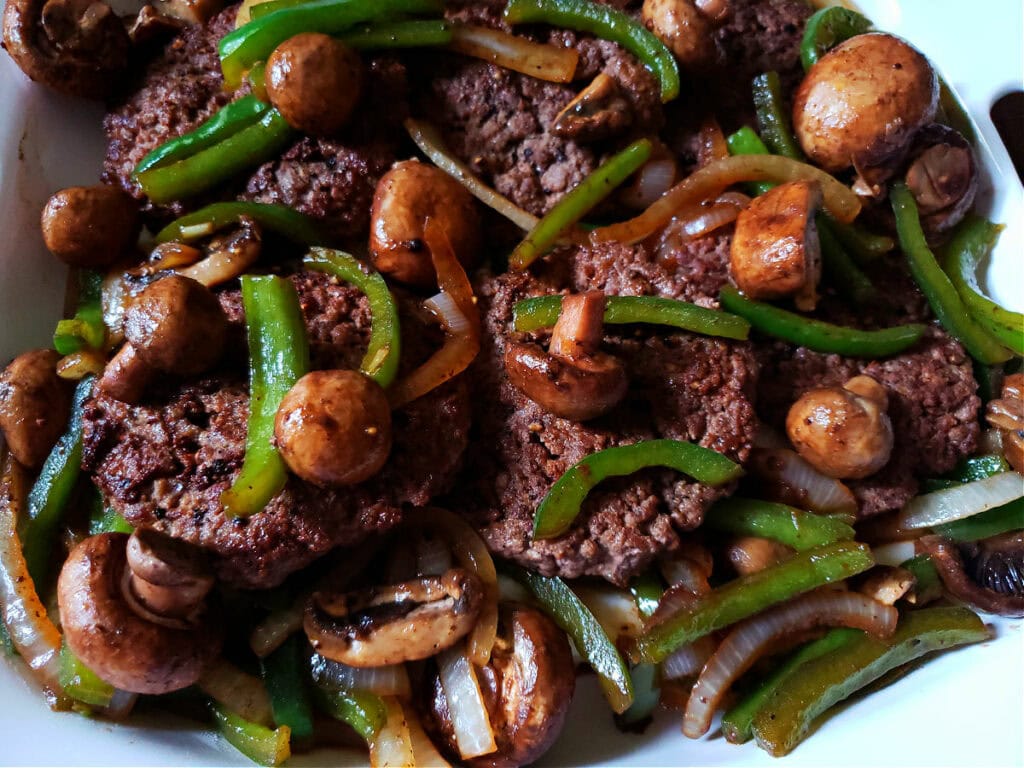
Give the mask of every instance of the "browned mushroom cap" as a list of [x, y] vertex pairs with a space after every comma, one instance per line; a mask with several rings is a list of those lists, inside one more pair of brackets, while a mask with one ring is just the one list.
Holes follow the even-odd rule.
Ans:
[[[811, 68], [795, 94], [793, 110], [794, 129], [803, 149], [814, 163], [831, 172], [838, 172], [854, 166], [862, 173], [877, 167], [892, 167], [892, 159], [904, 156], [917, 132], [934, 119], [938, 106], [939, 87], [938, 78], [927, 60], [921, 53], [900, 39], [888, 34], [871, 33], [853, 37], [828, 52]], [[871, 181], [882, 181], [886, 170]]]
[[0, 375], [0, 429], [12, 454], [23, 467], [34, 468], [40, 467], [66, 427], [71, 407], [71, 386], [57, 375], [55, 368], [61, 356], [54, 351], [40, 349], [24, 353], [15, 358]]
[[1024, 531], [1006, 533], [981, 542], [963, 545], [968, 560], [965, 567], [964, 555], [957, 543], [939, 536], [926, 536], [919, 539], [923, 549], [932, 559], [947, 591], [955, 597], [985, 612], [1012, 617], [1024, 617]]
[[[496, 752], [465, 762], [475, 768], [512, 768], [534, 762], [550, 748], [562, 730], [575, 688], [575, 674], [570, 647], [565, 634], [545, 615], [535, 609], [518, 604], [503, 604], [500, 615], [499, 630], [490, 662], [478, 670], [478, 678], [498, 748]], [[449, 754], [458, 755], [451, 715], [439, 677], [428, 678], [426, 725]]]
[[880, 470], [889, 461], [894, 439], [891, 422], [887, 414], [888, 400], [885, 389], [871, 377], [862, 375], [853, 378], [842, 387], [819, 388], [808, 391], [791, 406], [786, 419], [787, 434], [800, 456], [826, 475], [839, 479], [857, 479], [866, 477]]
[[357, 371], [332, 370], [312, 372], [302, 377], [283, 398], [275, 418], [275, 443], [291, 471], [308, 481], [326, 487], [353, 485], [364, 481], [377, 474], [387, 461], [392, 445], [391, 411], [384, 390], [375, 382]]
[[66, 641], [73, 652], [102, 679], [120, 689], [143, 694], [161, 694], [184, 688], [196, 682], [204, 669], [219, 653], [222, 641], [222, 631], [209, 612], [198, 624], [185, 629], [159, 625], [138, 615], [132, 608], [125, 594], [130, 575], [126, 557], [126, 546], [129, 538], [126, 534], [108, 533], [86, 538], [72, 550], [62, 569], [58, 582], [58, 602]]
[[792, 296], [797, 307], [802, 310], [812, 310], [817, 302], [817, 287], [821, 271], [820, 247], [815, 220], [815, 214], [822, 198], [820, 187], [815, 182], [798, 181], [781, 184], [756, 198], [738, 215], [730, 252], [730, 273], [737, 286], [752, 299], [773, 299]]
[[597, 417], [614, 407], [626, 393], [628, 381], [624, 368], [615, 357], [597, 351], [602, 335], [605, 297], [600, 291], [564, 297], [560, 315], [553, 332], [548, 353], [536, 344], [511, 342], [506, 345], [504, 360], [506, 372], [514, 387], [548, 411], [562, 418], [581, 421]]
[[700, 4], [709, 8], [710, 13], [705, 13], [691, 0], [644, 0], [641, 18], [646, 27], [665, 43], [684, 67], [693, 70], [707, 69], [719, 63], [721, 56], [713, 35], [714, 26], [728, 16], [728, 8], [724, 2]]
[[136, 613], [156, 623], [177, 628], [184, 628], [198, 625], [201, 621], [205, 598], [214, 585], [214, 577], [205, 554], [197, 547], [181, 540], [172, 538], [152, 529], [136, 529], [129, 538], [126, 553], [130, 576], [125, 594]]
[[623, 95], [615, 79], [602, 72], [567, 105], [557, 116], [550, 129], [553, 134], [583, 142], [601, 141], [622, 133], [632, 124], [633, 116], [629, 102]]
[[977, 193], [979, 175], [973, 151], [968, 141], [954, 129], [940, 124], [932, 124], [923, 129], [916, 137], [910, 155], [911, 161], [905, 176], [907, 185], [914, 197], [921, 215], [921, 221], [927, 235], [931, 238], [948, 231], [962, 220], [973, 204]]
[[97, 0], [7, 0], [3, 16], [3, 39], [4, 47], [28, 78], [64, 93], [91, 98], [103, 98], [111, 93], [127, 66], [130, 43], [125, 26], [107, 4]]
[[1002, 442], [1003, 455], [1016, 471], [1024, 473], [1024, 374], [1018, 373], [1006, 377], [1002, 385], [1000, 397], [989, 402], [986, 408], [986, 419], [991, 426], [999, 430]]
[[427, 219], [434, 221], [446, 235], [460, 263], [469, 269], [476, 263], [480, 241], [480, 228], [478, 212], [474, 200], [465, 188], [441, 170], [413, 159], [395, 164], [381, 179], [375, 191], [370, 220], [370, 253], [376, 268], [388, 276], [404, 283], [425, 288], [436, 286], [436, 276], [431, 257], [424, 241], [424, 230]]
[[121, 189], [102, 184], [89, 187], [73, 187], [61, 190], [51, 197], [44, 208], [41, 219], [41, 228], [45, 244], [52, 253], [71, 266], [97, 268], [109, 266], [136, 242], [140, 228], [137, 203]]
[[397, 584], [370, 588], [341, 594], [315, 593], [307, 606], [304, 627], [313, 649], [322, 656], [355, 667], [376, 667], [427, 658], [452, 645], [472, 629], [482, 606], [484, 588], [476, 574], [454, 567], [439, 577], [424, 577]]

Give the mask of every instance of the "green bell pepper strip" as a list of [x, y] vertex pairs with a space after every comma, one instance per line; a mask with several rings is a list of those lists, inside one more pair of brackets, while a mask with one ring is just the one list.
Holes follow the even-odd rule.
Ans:
[[333, 35], [345, 32], [356, 25], [401, 14], [421, 14], [442, 15], [444, 6], [442, 0], [312, 0], [290, 7], [277, 7], [223, 37], [218, 46], [225, 86], [232, 90], [241, 84], [244, 73], [257, 62], [266, 60], [279, 44], [300, 33], [315, 32]]
[[775, 757], [788, 754], [804, 737], [815, 719], [830, 708], [896, 667], [906, 664], [932, 652], [991, 639], [993, 632], [972, 612], [964, 608], [936, 607], [911, 612], [902, 618], [894, 634], [884, 641], [864, 633], [838, 649], [804, 664], [781, 685], [753, 719], [752, 730], [759, 745]]
[[88, 502], [89, 510], [89, 517], [88, 530], [90, 536], [105, 533], [131, 533], [134, 529], [116, 510], [105, 505], [99, 491], [94, 487], [90, 489]]
[[627, 665], [613, 643], [592, 613], [563, 580], [557, 577], [547, 577], [511, 565], [503, 566], [514, 579], [527, 587], [549, 615], [571, 638], [578, 654], [593, 668], [599, 679], [599, 684], [613, 711], [620, 714], [628, 710], [634, 700], [632, 679]]
[[806, 157], [795, 139], [790, 118], [785, 108], [782, 96], [782, 88], [778, 72], [771, 71], [756, 76], [752, 83], [752, 92], [760, 138], [771, 153], [783, 156], [806, 163]]
[[312, 704], [305, 685], [305, 676], [303, 672], [302, 648], [297, 635], [293, 635], [271, 654], [260, 661], [261, 673], [269, 695], [275, 723], [279, 726], [287, 725], [295, 739], [307, 739], [313, 736]]
[[1004, 457], [998, 454], [986, 454], [964, 458], [960, 460], [951, 472], [947, 473], [946, 478], [961, 483], [965, 483], [983, 479], [1012, 470], [1010, 466]]
[[649, 159], [652, 149], [649, 139], [640, 139], [612, 157], [589, 175], [563, 197], [539, 221], [536, 226], [514, 250], [509, 259], [510, 266], [517, 270], [523, 270], [552, 247], [562, 233], [572, 226], [610, 194]]
[[757, 713], [791, 674], [805, 663], [838, 649], [864, 633], [859, 630], [843, 627], [837, 627], [831, 629], [823, 636], [800, 647], [780, 664], [747, 695], [723, 715], [721, 726], [723, 734], [729, 743], [740, 744], [749, 741], [752, 737], [751, 725]]
[[936, 526], [932, 529], [935, 533], [960, 542], [976, 541], [1012, 531], [1024, 530], [1024, 499], [1017, 499], [1002, 506], [985, 511], [967, 518]]
[[387, 712], [383, 701], [377, 695], [363, 691], [332, 691], [317, 687], [314, 691], [314, 699], [318, 706], [331, 717], [347, 724], [366, 741], [370, 742], [385, 724], [387, 717]]
[[628, 726], [636, 726], [643, 723], [651, 718], [660, 701], [661, 690], [659, 668], [656, 664], [640, 664], [630, 668], [630, 673], [634, 694], [634, 701], [627, 710], [620, 715], [616, 715], [616, 724]]
[[[753, 155], [770, 155], [769, 149], [751, 126], [744, 126], [726, 138], [730, 156]], [[774, 187], [775, 183], [766, 181], [746, 182], [745, 187], [750, 194], [755, 197], [765, 193]]]
[[654, 614], [665, 591], [664, 585], [654, 572], [649, 570], [639, 575], [630, 586], [629, 590], [635, 601], [638, 609], [643, 617], [648, 618]]
[[954, 287], [973, 318], [1016, 355], [1024, 357], [1024, 314], [1005, 309], [984, 295], [978, 285], [976, 272], [979, 262], [991, 251], [1004, 227], [990, 222], [976, 215], [969, 215], [957, 228], [944, 250], [943, 266]]
[[[748, 339], [750, 326], [748, 322], [734, 315], [698, 306], [687, 302], [661, 297], [610, 296], [606, 298], [604, 322], [610, 324], [629, 324], [640, 323], [662, 325], [707, 335], [739, 340]], [[513, 320], [516, 331], [527, 332], [554, 326], [560, 314], [563, 297], [559, 295], [528, 298], [517, 302], [513, 309]]]
[[53, 338], [54, 349], [62, 355], [68, 355], [85, 348], [102, 349], [106, 339], [106, 328], [103, 317], [102, 298], [102, 285], [103, 277], [100, 273], [90, 270], [79, 270], [77, 277], [79, 286], [78, 297], [78, 306], [74, 317], [62, 320], [58, 322]]
[[809, 70], [823, 55], [837, 45], [850, 38], [868, 31], [872, 26], [872, 22], [863, 15], [851, 10], [836, 6], [821, 9], [812, 15], [806, 23], [800, 50], [801, 62], [805, 71]]
[[952, 128], [962, 135], [970, 144], [977, 146], [977, 135], [974, 124], [962, 102], [945, 79], [939, 76], [939, 113], [936, 119]]
[[58, 527], [64, 515], [80, 474], [82, 449], [83, 414], [85, 403], [91, 394], [94, 378], [90, 376], [81, 380], [75, 390], [69, 423], [66, 431], [58, 440], [45, 461], [27, 499], [27, 520], [23, 539], [25, 559], [29, 573], [39, 592], [43, 591], [50, 569]]
[[652, 72], [659, 82], [662, 103], [670, 101], [678, 96], [680, 89], [680, 80], [678, 67], [675, 57], [665, 44], [638, 21], [624, 12], [586, 0], [510, 0], [504, 12], [504, 19], [512, 25], [526, 23], [542, 23], [589, 33], [597, 37], [617, 43], [634, 55]]
[[634, 444], [609, 448], [587, 456], [574, 465], [554, 483], [536, 510], [533, 533], [535, 540], [557, 537], [567, 531], [579, 514], [583, 503], [590, 490], [607, 478], [629, 475], [647, 467], [668, 467], [683, 473], [704, 484], [717, 487], [737, 479], [744, 473], [741, 467], [720, 453], [685, 441], [661, 439], [642, 441]]
[[919, 606], [941, 597], [943, 590], [943, 584], [936, 568], [930, 557], [926, 554], [920, 554], [902, 563], [901, 567], [911, 573], [915, 580], [914, 590], [915, 600], [914, 604]]
[[154, 169], [176, 163], [214, 146], [255, 124], [269, 112], [271, 107], [250, 93], [224, 106], [194, 130], [162, 144], [147, 154], [132, 172], [135, 177]]
[[156, 243], [177, 242], [185, 243], [195, 241], [236, 223], [243, 217], [251, 219], [266, 229], [281, 235], [295, 242], [309, 246], [322, 245], [327, 238], [315, 220], [285, 205], [235, 201], [214, 203], [177, 219], [166, 226], [155, 237]]
[[246, 720], [240, 716], [218, 705], [213, 705], [212, 710], [215, 723], [218, 730], [232, 746], [255, 763], [264, 766], [280, 766], [291, 756], [290, 739], [290, 729], [285, 725], [273, 730], [263, 725]]
[[273, 276], [242, 276], [241, 291], [247, 327], [247, 335], [250, 360], [250, 410], [245, 454], [242, 469], [232, 486], [220, 496], [227, 517], [244, 517], [260, 512], [272, 498], [284, 488], [288, 478], [286, 465], [272, 442], [276, 412], [285, 394], [309, 369], [309, 354], [305, 323], [297, 294], [291, 282], [284, 278]]
[[950, 334], [961, 342], [972, 357], [986, 364], [1004, 363], [1012, 354], [970, 316], [967, 309], [949, 278], [942, 269], [928, 246], [921, 225], [915, 200], [905, 184], [898, 183], [891, 186], [890, 197], [895, 217], [900, 246], [906, 257], [913, 278], [928, 300], [940, 323]]
[[403, 48], [444, 46], [451, 42], [453, 35], [451, 26], [443, 20], [408, 20], [367, 25], [338, 36], [338, 40], [356, 50], [393, 49]]
[[877, 300], [878, 293], [871, 281], [859, 268], [839, 239], [836, 233], [837, 227], [833, 220], [819, 212], [816, 221], [820, 246], [823, 270], [830, 283], [845, 295], [860, 305]]
[[114, 694], [115, 690], [113, 686], [102, 680], [79, 659], [67, 645], [65, 640], [61, 647], [60, 654], [59, 681], [61, 686], [69, 696], [79, 702], [95, 707], [102, 708], [109, 705]]
[[852, 540], [855, 534], [854, 529], [843, 521], [777, 503], [737, 497], [733, 497], [721, 501], [712, 506], [702, 523], [703, 527], [736, 535], [769, 538], [801, 551], [842, 541]]
[[250, 23], [278, 11], [295, 8], [304, 5], [308, 4], [311, 0], [271, 0], [268, 2], [264, 2], [253, 5], [249, 8]]
[[0, 649], [5, 657], [9, 657], [13, 656], [15, 652], [14, 645], [6, 626], [1, 620], [0, 623]]
[[401, 353], [401, 341], [400, 324], [397, 304], [383, 277], [375, 271], [370, 271], [351, 255], [340, 251], [314, 247], [304, 259], [303, 264], [307, 269], [328, 273], [353, 285], [364, 293], [368, 299], [372, 322], [369, 345], [360, 366], [361, 371], [374, 380], [385, 389], [392, 384], [397, 374]]
[[630, 660], [635, 663], [643, 661], [660, 662], [678, 648], [703, 636], [760, 612], [776, 604], [821, 586], [843, 580], [866, 570], [875, 565], [869, 546], [857, 542], [845, 541], [803, 551], [776, 565], [728, 582], [639, 636], [627, 650]]
[[861, 264], [869, 263], [890, 252], [895, 248], [895, 242], [891, 237], [870, 232], [852, 223], [844, 223], [837, 220], [826, 211], [822, 214], [827, 221], [832, 231], [843, 247]]
[[755, 301], [744, 296], [733, 286], [728, 285], [722, 288], [719, 299], [724, 308], [750, 321], [754, 328], [768, 335], [823, 353], [833, 353], [853, 357], [880, 358], [897, 354], [915, 344], [925, 333], [927, 326], [922, 324], [908, 324], [880, 330], [863, 330], [841, 326], [807, 318], [766, 303]]

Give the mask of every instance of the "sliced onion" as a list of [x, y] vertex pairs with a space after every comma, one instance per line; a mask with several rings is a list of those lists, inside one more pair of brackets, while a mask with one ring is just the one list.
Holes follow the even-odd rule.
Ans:
[[654, 612], [647, 620], [644, 630], [648, 630], [683, 610], [693, 607], [698, 598], [688, 587], [680, 584], [667, 588]]
[[101, 711], [104, 716], [113, 720], [124, 720], [130, 715], [133, 708], [138, 699], [138, 694], [118, 689], [115, 689], [110, 701]]
[[220, 659], [204, 672], [198, 683], [199, 687], [215, 701], [226, 709], [249, 721], [273, 728], [274, 722], [270, 699], [262, 680], [241, 670], [225, 660]]
[[840, 481], [822, 474], [792, 450], [781, 448], [771, 449], [755, 449], [751, 454], [750, 467], [757, 476], [770, 484], [769, 490], [779, 501], [802, 508], [825, 514], [836, 513], [856, 513], [858, 503], [851, 490]]
[[49, 705], [54, 709], [66, 709], [71, 705], [59, 683], [61, 636], [40, 600], [28, 571], [16, 528], [18, 519], [23, 516], [28, 482], [23, 470], [7, 452], [5, 446], [0, 446], [3, 453], [0, 480], [0, 603], [2, 607], [4, 624], [15, 648], [45, 692]]
[[574, 49], [539, 43], [498, 30], [476, 25], [453, 25], [452, 30], [452, 40], [449, 46], [454, 51], [490, 62], [499, 66], [550, 82], [567, 83], [574, 79], [579, 55]]
[[229, 281], [245, 273], [258, 259], [258, 249], [242, 249], [235, 252], [219, 251], [186, 268], [176, 270], [177, 274], [193, 279], [209, 288]]
[[1024, 476], [1016, 472], [1004, 472], [990, 477], [915, 497], [905, 506], [898, 517], [899, 526], [906, 529], [925, 528], [960, 520], [1008, 503], [1024, 496]]
[[372, 768], [401, 768], [418, 765], [415, 759], [411, 737], [406, 717], [399, 702], [391, 697], [383, 699], [387, 715], [385, 723], [369, 744], [370, 764]]
[[122, 274], [117, 272], [111, 272], [104, 277], [101, 288], [101, 298], [103, 313], [103, 320], [110, 333], [115, 336], [119, 335], [121, 332], [125, 310], [130, 297], [130, 291]]
[[729, 151], [726, 138], [717, 120], [713, 116], [704, 120], [699, 130], [698, 137], [699, 144], [698, 151], [698, 167], [704, 167], [715, 161], [720, 160], [729, 156]]
[[644, 622], [633, 596], [609, 585], [590, 585], [576, 584], [571, 588], [594, 616], [613, 643], [617, 643], [620, 637], [630, 638], [639, 636], [643, 632]]
[[65, 356], [57, 363], [56, 370], [57, 375], [63, 379], [77, 381], [88, 375], [101, 376], [104, 370], [107, 362], [105, 355], [97, 350], [83, 349]]
[[304, 614], [304, 601], [299, 601], [285, 609], [273, 612], [253, 630], [250, 636], [250, 647], [258, 658], [264, 658], [281, 646], [288, 637], [302, 629]]
[[497, 748], [485, 703], [479, 685], [474, 668], [461, 645], [457, 644], [439, 653], [437, 657], [438, 670], [453, 725], [455, 740], [462, 759], [466, 760], [494, 752]]
[[630, 220], [597, 229], [591, 235], [596, 242], [615, 241], [631, 245], [645, 239], [662, 228], [683, 208], [715, 197], [734, 184], [746, 181], [773, 181], [780, 182], [800, 180], [816, 181], [822, 186], [824, 205], [834, 217], [845, 223], [852, 221], [860, 211], [861, 204], [856, 194], [832, 176], [811, 165], [780, 156], [766, 155], [745, 155], [719, 159], [698, 170], [680, 182], [640, 215]]
[[917, 544], [913, 539], [906, 541], [896, 541], [872, 548], [872, 555], [878, 565], [898, 566], [915, 556]]
[[471, 325], [469, 320], [461, 311], [458, 305], [450, 295], [442, 292], [435, 295], [424, 302], [424, 306], [437, 317], [442, 326], [447, 333], [454, 335], [464, 334], [470, 331]]
[[747, 670], [776, 642], [783, 637], [818, 626], [845, 626], [864, 630], [883, 637], [892, 633], [896, 627], [898, 612], [894, 607], [883, 605], [860, 593], [832, 591], [807, 595], [762, 613], [735, 626], [705, 665], [691, 692], [684, 717], [683, 733], [690, 738], [698, 738], [708, 732], [713, 714], [732, 683]]
[[663, 676], [667, 679], [678, 679], [693, 676], [700, 672], [707, 661], [715, 651], [716, 645], [711, 636], [705, 636], [681, 647], [666, 658], [662, 665]]
[[450, 763], [442, 756], [426, 733], [415, 713], [411, 711], [406, 713], [406, 721], [409, 731], [414, 759], [414, 765], [423, 768], [450, 768]]
[[525, 232], [531, 232], [536, 226], [539, 219], [516, 205], [516, 204], [479, 180], [469, 167], [448, 150], [436, 128], [428, 123], [410, 118], [404, 122], [406, 130], [422, 152], [439, 168], [450, 175], [466, 188], [471, 194], [483, 203], [514, 223]]
[[418, 574], [422, 576], [439, 576], [451, 569], [453, 562], [451, 550], [447, 544], [441, 537], [432, 535], [425, 531], [419, 531], [415, 540], [415, 544]]
[[321, 688], [331, 691], [342, 691], [361, 690], [381, 696], [395, 696], [407, 700], [411, 697], [411, 685], [405, 665], [399, 664], [369, 668], [357, 668], [335, 661], [314, 653], [310, 658], [310, 674], [313, 681]]
[[659, 570], [671, 588], [678, 586], [692, 595], [702, 596], [710, 592], [711, 588], [708, 582], [708, 573], [696, 562], [688, 558], [677, 557], [672, 559], [659, 561]]
[[635, 179], [621, 190], [618, 195], [619, 201], [627, 207], [638, 210], [643, 210], [652, 204], [670, 189], [675, 182], [678, 172], [677, 162], [672, 154], [659, 142], [655, 142], [651, 158], [637, 173]]

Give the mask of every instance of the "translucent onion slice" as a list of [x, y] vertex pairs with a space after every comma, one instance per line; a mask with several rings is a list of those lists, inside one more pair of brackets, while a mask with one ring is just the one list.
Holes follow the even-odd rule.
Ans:
[[716, 645], [711, 636], [705, 636], [678, 649], [665, 659], [662, 665], [663, 676], [667, 679], [678, 679], [693, 676], [700, 672], [707, 661], [715, 651]]
[[103, 716], [114, 720], [124, 720], [130, 715], [133, 708], [138, 699], [138, 694], [118, 689], [115, 689], [110, 701], [108, 705], [102, 709]]
[[399, 768], [418, 765], [413, 750], [413, 745], [407, 720], [400, 703], [395, 698], [387, 697], [383, 699], [387, 713], [386, 722], [369, 744], [370, 760], [371, 768]]
[[40, 600], [28, 571], [16, 529], [18, 519], [23, 516], [28, 482], [23, 470], [7, 452], [5, 447], [0, 446], [3, 453], [0, 474], [0, 603], [4, 625], [18, 653], [28, 665], [33, 676], [44, 690], [49, 704], [53, 709], [67, 709], [71, 703], [64, 694], [59, 681], [61, 635], [47, 614], [46, 608]]
[[229, 711], [248, 721], [274, 728], [273, 714], [270, 699], [262, 680], [241, 670], [225, 660], [221, 659], [204, 672], [198, 683], [199, 687], [216, 702]]
[[410, 680], [405, 666], [401, 664], [369, 668], [356, 668], [324, 657], [314, 653], [310, 659], [310, 672], [312, 680], [322, 689], [334, 691], [347, 691], [360, 690], [384, 697], [398, 697], [404, 700], [411, 699], [411, 689]]
[[272, 613], [254, 629], [250, 637], [250, 647], [258, 658], [264, 658], [280, 647], [288, 637], [302, 629], [304, 614], [304, 601], [298, 601], [292, 606]]
[[916, 555], [916, 542], [912, 540], [892, 542], [872, 548], [872, 554], [877, 564], [891, 566], [899, 566]]
[[778, 501], [824, 514], [839, 513], [856, 513], [858, 503], [851, 490], [840, 481], [822, 474], [792, 450], [781, 448], [769, 449], [755, 449], [751, 456], [750, 467], [759, 478], [769, 483], [769, 490]]
[[406, 721], [409, 731], [414, 759], [414, 765], [426, 768], [450, 768], [450, 764], [440, 753], [424, 730], [414, 711], [408, 711], [406, 715]]
[[574, 584], [572, 589], [591, 612], [613, 643], [617, 642], [620, 637], [635, 637], [642, 633], [644, 622], [634, 598], [629, 593], [608, 585]]
[[660, 561], [658, 565], [662, 575], [671, 587], [680, 587], [692, 595], [700, 596], [709, 593], [711, 589], [708, 579], [708, 575], [699, 564], [687, 558], [680, 557]]
[[708, 732], [713, 714], [732, 683], [747, 670], [775, 643], [782, 638], [817, 626], [845, 626], [864, 630], [883, 637], [892, 633], [896, 627], [898, 611], [859, 593], [829, 591], [808, 595], [764, 612], [735, 626], [705, 665], [692, 690], [684, 716], [683, 734], [691, 738], [698, 738]]
[[675, 182], [678, 172], [676, 159], [657, 141], [650, 160], [638, 171], [634, 180], [619, 191], [618, 200], [631, 209], [642, 210], [651, 205], [671, 188]]
[[438, 576], [443, 574], [451, 568], [453, 564], [452, 553], [446, 541], [442, 538], [425, 531], [419, 531], [415, 541], [415, 546], [418, 574], [422, 576]]
[[425, 301], [424, 306], [437, 317], [447, 332], [454, 335], [465, 334], [470, 331], [470, 321], [461, 311], [458, 305], [450, 295], [442, 292], [435, 295]]
[[539, 219], [516, 205], [516, 204], [479, 180], [469, 167], [448, 150], [436, 128], [432, 124], [409, 118], [404, 123], [407, 132], [422, 152], [439, 168], [450, 175], [466, 188], [471, 194], [483, 203], [514, 223], [525, 232], [531, 232], [536, 226]]
[[915, 497], [903, 508], [898, 517], [899, 527], [907, 529], [926, 528], [963, 519], [996, 507], [1001, 506], [1024, 496], [1024, 476], [1016, 472], [1005, 472], [990, 477]]
[[459, 643], [437, 655], [438, 672], [453, 724], [455, 740], [462, 759], [466, 760], [494, 752], [497, 748], [489, 718], [473, 665]]
[[454, 51], [490, 62], [499, 66], [546, 81], [562, 83], [571, 82], [574, 78], [579, 56], [578, 52], [572, 49], [534, 42], [502, 31], [475, 25], [454, 25], [452, 29], [452, 40], [448, 47]]
[[720, 202], [718, 200], [708, 205], [700, 205], [688, 207], [679, 213], [676, 218], [678, 230], [684, 234], [688, 240], [698, 239], [734, 222], [745, 206], [739, 205], [733, 201]]
[[729, 156], [728, 142], [717, 120], [713, 117], [708, 117], [702, 122], [698, 135], [698, 166], [703, 167], [715, 161], [720, 160]]
[[632, 219], [595, 230], [591, 237], [597, 242], [615, 241], [630, 244], [637, 243], [664, 227], [681, 208], [715, 198], [733, 184], [748, 181], [767, 181], [782, 182], [800, 180], [817, 181], [822, 187], [825, 208], [836, 218], [845, 223], [853, 220], [860, 211], [861, 203], [854, 192], [830, 175], [813, 166], [783, 157], [770, 155], [743, 155], [724, 158], [711, 162], [680, 182], [640, 215]]
[[176, 270], [177, 274], [193, 279], [209, 288], [229, 281], [245, 273], [258, 259], [258, 249], [239, 249], [235, 251], [218, 251], [212, 254], [190, 266]]

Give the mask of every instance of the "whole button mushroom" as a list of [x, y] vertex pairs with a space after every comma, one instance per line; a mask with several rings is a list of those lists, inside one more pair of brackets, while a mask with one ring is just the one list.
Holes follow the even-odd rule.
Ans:
[[713, 34], [714, 28], [729, 16], [728, 4], [722, 0], [693, 2], [693, 0], [644, 0], [641, 16], [644, 25], [668, 47], [683, 66], [692, 70], [707, 69], [719, 63], [721, 56]]
[[[497, 751], [465, 762], [474, 768], [510, 768], [533, 763], [550, 748], [562, 730], [574, 692], [575, 673], [570, 646], [565, 635], [546, 615], [530, 607], [511, 603], [502, 605], [499, 620], [499, 630], [489, 663], [476, 671], [494, 734]], [[439, 677], [435, 675], [428, 679], [425, 725], [452, 756], [458, 756], [451, 714]]]
[[347, 46], [325, 34], [310, 32], [295, 35], [277, 47], [267, 61], [265, 80], [268, 97], [289, 124], [297, 130], [317, 136], [328, 136], [337, 133], [348, 121], [359, 99], [362, 88], [363, 66], [358, 54]]
[[136, 693], [157, 695], [179, 690], [195, 683], [209, 663], [220, 653], [223, 631], [203, 602], [214, 581], [200, 553], [187, 554], [185, 542], [158, 542], [159, 533], [135, 533], [130, 536], [118, 533], [101, 534], [84, 539], [68, 555], [58, 581], [58, 602], [66, 642], [73, 652], [102, 679], [120, 689]]
[[504, 363], [509, 380], [515, 388], [549, 412], [566, 419], [582, 421], [604, 414], [622, 399], [628, 389], [628, 378], [622, 365], [615, 357], [598, 351], [603, 332], [604, 295], [598, 291], [564, 297], [560, 316], [554, 328], [548, 352], [533, 343], [510, 342], [505, 348]]
[[851, 379], [842, 387], [815, 388], [805, 393], [791, 406], [786, 419], [786, 431], [798, 454], [824, 474], [837, 479], [859, 479], [872, 475], [887, 464], [891, 455], [894, 439], [892, 424], [887, 413], [888, 399], [885, 388], [869, 376], [861, 375]]
[[407, 160], [395, 164], [381, 179], [376, 188], [370, 218], [370, 253], [375, 267], [384, 274], [403, 283], [422, 288], [436, 287], [436, 276], [431, 257], [424, 240], [424, 230], [427, 219], [436, 222], [445, 233], [460, 263], [468, 268], [475, 264], [480, 242], [480, 223], [474, 200], [465, 188], [443, 171], [415, 160]]
[[730, 251], [730, 273], [735, 283], [745, 294], [756, 299], [774, 299], [792, 296], [797, 307], [805, 311], [813, 310], [817, 302], [817, 286], [821, 272], [820, 245], [814, 216], [822, 200], [821, 188], [815, 182], [797, 181], [782, 184], [755, 198], [738, 216]]
[[40, 467], [66, 427], [70, 415], [72, 396], [69, 383], [58, 376], [55, 369], [60, 357], [56, 351], [39, 349], [24, 353], [15, 358], [0, 375], [0, 430], [13, 456], [23, 466], [32, 469]]
[[438, 576], [422, 577], [401, 583], [338, 594], [319, 592], [313, 594], [305, 611], [304, 628], [313, 649], [322, 656], [355, 667], [375, 667], [425, 659], [453, 645], [474, 627], [483, 603], [484, 587], [478, 576], [462, 568], [453, 568]]
[[88, 187], [73, 187], [61, 190], [51, 197], [44, 208], [41, 219], [41, 229], [46, 247], [61, 260], [72, 266], [95, 269], [109, 266], [136, 243], [141, 227], [137, 202], [119, 188], [102, 184]]
[[302, 377], [282, 399], [275, 418], [275, 441], [282, 457], [292, 472], [311, 483], [326, 487], [336, 487], [358, 484], [377, 474], [386, 462], [392, 446], [392, 427], [390, 406], [382, 387], [358, 371], [331, 370], [311, 372]]
[[871, 33], [853, 37], [828, 52], [811, 68], [796, 91], [793, 108], [793, 127], [804, 151], [815, 164], [830, 172], [839, 172], [854, 166], [862, 176], [870, 175], [869, 183], [881, 182], [909, 149], [915, 134], [934, 119], [938, 108], [939, 85], [937, 76], [926, 58], [909, 44], [889, 34]]

